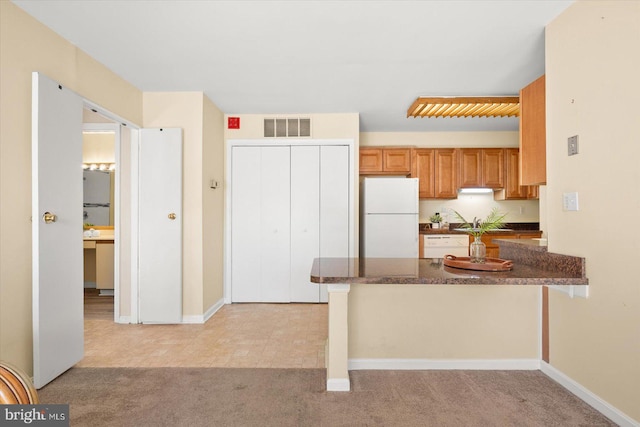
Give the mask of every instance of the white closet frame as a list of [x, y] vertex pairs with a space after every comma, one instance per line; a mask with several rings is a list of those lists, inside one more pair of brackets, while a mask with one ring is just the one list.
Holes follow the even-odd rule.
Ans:
[[231, 270], [231, 195], [233, 187], [231, 168], [231, 158], [233, 147], [240, 146], [262, 147], [285, 146], [328, 146], [345, 145], [349, 147], [349, 221], [349, 239], [350, 257], [357, 257], [357, 217], [358, 207], [357, 203], [358, 185], [355, 174], [358, 170], [356, 163], [357, 159], [355, 155], [355, 141], [351, 139], [314, 139], [279, 138], [275, 139], [235, 139], [227, 140], [225, 159], [225, 219], [224, 236], [225, 240], [224, 251], [224, 304], [230, 304], [232, 287], [230, 274]]

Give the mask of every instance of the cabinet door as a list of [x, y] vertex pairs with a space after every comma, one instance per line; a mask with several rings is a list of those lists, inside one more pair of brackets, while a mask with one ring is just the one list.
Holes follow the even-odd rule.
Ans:
[[500, 148], [494, 149], [482, 149], [482, 186], [488, 188], [504, 188], [504, 149]]
[[465, 148], [460, 150], [459, 183], [461, 188], [478, 187], [482, 187], [482, 149], [469, 149]]
[[457, 198], [458, 183], [457, 178], [457, 150], [453, 149], [436, 149], [434, 154], [435, 158], [435, 197], [445, 199]]
[[[349, 238], [349, 196], [351, 189], [349, 175], [349, 146], [323, 146], [319, 149], [321, 154], [320, 163], [320, 257], [350, 257]], [[328, 299], [326, 285], [320, 285], [320, 301], [325, 303]]]
[[407, 148], [395, 148], [393, 149], [383, 149], [382, 153], [383, 159], [383, 166], [382, 170], [385, 172], [396, 172], [402, 174], [409, 174], [411, 171], [411, 149]]
[[435, 198], [435, 189], [434, 185], [435, 181], [435, 174], [434, 167], [435, 163], [434, 158], [435, 153], [433, 149], [414, 149], [412, 163], [413, 161], [412, 176], [414, 178], [418, 178], [419, 182], [419, 198]]
[[291, 280], [290, 289], [292, 302], [319, 302], [320, 286], [310, 281], [310, 271], [314, 258], [319, 257], [320, 245], [319, 237], [320, 229], [320, 146], [300, 146], [291, 148]]
[[526, 198], [526, 187], [521, 186], [519, 182], [519, 150], [515, 148], [509, 148], [505, 150], [505, 174], [504, 199], [519, 199]]
[[359, 153], [359, 163], [360, 173], [368, 173], [383, 172], [383, 167], [382, 148], [360, 148]]
[[96, 259], [96, 289], [114, 289], [114, 242], [97, 242], [95, 251]]
[[535, 200], [539, 199], [539, 186], [530, 185], [525, 187], [526, 189], [526, 198]]
[[543, 75], [520, 91], [520, 150], [521, 158], [520, 168], [522, 185], [537, 185], [546, 184], [546, 139], [545, 94], [545, 76]]
[[260, 188], [260, 220], [261, 228], [260, 233], [261, 259], [261, 302], [290, 302], [290, 174], [290, 147], [261, 147], [261, 175], [259, 184]]

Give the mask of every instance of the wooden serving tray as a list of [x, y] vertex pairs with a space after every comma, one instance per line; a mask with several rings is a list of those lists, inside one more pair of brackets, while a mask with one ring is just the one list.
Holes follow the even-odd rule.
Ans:
[[513, 263], [511, 260], [506, 260], [498, 258], [493, 258], [487, 257], [485, 263], [473, 263], [470, 261], [471, 257], [462, 257], [447, 254], [444, 258], [444, 265], [451, 267], [471, 270], [488, 271], [507, 271], [512, 269]]

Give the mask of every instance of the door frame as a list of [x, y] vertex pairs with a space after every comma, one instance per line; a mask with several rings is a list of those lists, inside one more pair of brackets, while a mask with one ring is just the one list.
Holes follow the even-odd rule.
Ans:
[[224, 287], [223, 296], [225, 304], [231, 304], [231, 219], [231, 195], [233, 187], [231, 168], [232, 148], [238, 146], [264, 147], [285, 146], [324, 146], [347, 145], [349, 149], [349, 163], [350, 167], [349, 180], [349, 247], [351, 252], [350, 257], [357, 257], [358, 228], [357, 219], [358, 206], [356, 173], [358, 173], [357, 160], [355, 153], [355, 140], [350, 138], [330, 139], [271, 138], [262, 138], [260, 139], [230, 139], [226, 141], [225, 150], [225, 181], [226, 185], [225, 198], [224, 233], [224, 264], [223, 279]]
[[[117, 137], [115, 143], [115, 161], [117, 170], [121, 168], [124, 144], [121, 137], [121, 126], [130, 128], [129, 146], [130, 144], [130, 166], [129, 171], [131, 183], [131, 194], [130, 205], [131, 213], [130, 222], [131, 234], [130, 251], [131, 255], [130, 260], [131, 273], [130, 278], [130, 316], [120, 316], [120, 257], [122, 241], [121, 236], [121, 174], [116, 172], [114, 200], [115, 207], [114, 218], [114, 323], [131, 324], [139, 323], [138, 308], [138, 277], [137, 273], [138, 259], [138, 188], [138, 144], [141, 126], [119, 116], [91, 101], [82, 96], [84, 107], [97, 113], [114, 122], [108, 123], [91, 124], [92, 130], [104, 129], [111, 125], [111, 130], [117, 127]], [[83, 122], [83, 131], [86, 126]]]
[[120, 152], [121, 148], [121, 138], [120, 125], [117, 123], [83, 123], [82, 128], [83, 131], [105, 131], [114, 132], [114, 155], [116, 175], [115, 173], [114, 204], [113, 208], [114, 210], [114, 242], [119, 242], [114, 244], [114, 323], [121, 323], [120, 318], [120, 245], [120, 217], [121, 213], [120, 206], [120, 184], [121, 172], [118, 170], [121, 166]]

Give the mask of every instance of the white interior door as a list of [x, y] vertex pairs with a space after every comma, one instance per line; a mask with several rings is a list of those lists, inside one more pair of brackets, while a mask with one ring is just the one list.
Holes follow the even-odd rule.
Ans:
[[[33, 72], [32, 87], [32, 225], [33, 341], [34, 383], [36, 388], [41, 388], [83, 358], [83, 255], [82, 232], [82, 115], [83, 101], [78, 95], [40, 74]], [[45, 221], [44, 214], [54, 215]]]
[[164, 129], [142, 129], [140, 133], [139, 161], [139, 318], [141, 323], [181, 323], [182, 318], [182, 129]]
[[291, 146], [291, 302], [319, 302], [320, 292], [320, 285], [310, 282], [310, 272], [314, 257], [319, 257], [320, 209], [320, 146]]
[[261, 147], [261, 156], [260, 205], [261, 228], [260, 232], [261, 258], [261, 302], [290, 302], [290, 174], [290, 147]]
[[[350, 187], [349, 146], [322, 146], [320, 152], [320, 257], [349, 257], [349, 218], [350, 208], [349, 201]], [[328, 297], [326, 285], [320, 285], [320, 302], [328, 302]]]

